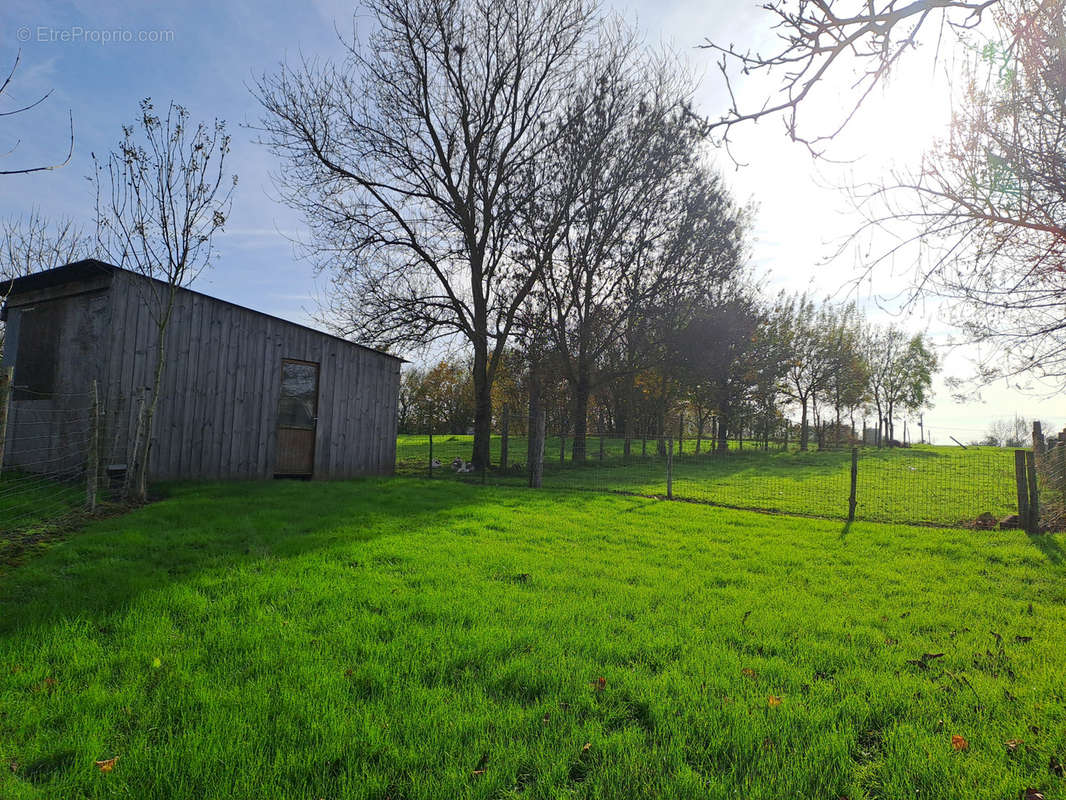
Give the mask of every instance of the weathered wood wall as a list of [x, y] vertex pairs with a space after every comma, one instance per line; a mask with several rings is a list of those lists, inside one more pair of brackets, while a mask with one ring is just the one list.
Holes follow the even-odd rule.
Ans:
[[[274, 476], [277, 414], [283, 358], [319, 363], [319, 394], [313, 478], [320, 479], [390, 473], [394, 467], [400, 360], [323, 333], [191, 291], [180, 289], [167, 335], [165, 376], [154, 423], [149, 473], [152, 480], [266, 478]], [[102, 450], [113, 460], [126, 453], [135, 431], [138, 404], [154, 381], [156, 327], [145, 300], [145, 279], [123, 270], [111, 270], [107, 289], [65, 301], [78, 309], [70, 314], [78, 333], [65, 342], [57, 369], [81, 392], [87, 392], [90, 379], [97, 378], [107, 422]], [[72, 293], [70, 285], [39, 292], [41, 297]], [[12, 307], [21, 302], [19, 296], [10, 297]]]

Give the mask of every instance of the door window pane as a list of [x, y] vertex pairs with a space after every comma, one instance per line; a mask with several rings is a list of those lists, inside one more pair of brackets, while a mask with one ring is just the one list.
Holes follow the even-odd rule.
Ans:
[[281, 388], [279, 403], [278, 422], [279, 427], [306, 429], [314, 429], [317, 412], [317, 385], [318, 369], [317, 364], [283, 361]]

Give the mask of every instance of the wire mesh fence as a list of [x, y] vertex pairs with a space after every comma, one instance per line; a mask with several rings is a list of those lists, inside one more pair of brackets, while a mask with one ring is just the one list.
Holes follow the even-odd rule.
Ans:
[[96, 504], [107, 492], [107, 464], [110, 460], [104, 440], [106, 426], [98, 404], [95, 386], [88, 386], [84, 392], [53, 392], [38, 394], [25, 387], [11, 387], [9, 370], [0, 370], [0, 555], [20, 541], [52, 530], [69, 520], [95, 508]]
[[[587, 435], [583, 456], [574, 457], [574, 436], [557, 434], [546, 436], [542, 486], [546, 488], [620, 492], [770, 512], [826, 518], [981, 528], [1026, 526], [1019, 518], [1014, 450], [992, 447], [952, 447], [925, 445], [885, 448], [850, 446], [800, 451], [796, 441], [747, 439], [712, 442], [660, 437], [628, 437], [611, 433]], [[460, 434], [400, 435], [397, 447], [396, 474], [519, 486], [529, 485], [526, 435], [492, 436], [490, 466], [483, 470], [471, 466], [473, 436]]]
[[1066, 431], [1058, 439], [1052, 441], [1052, 447], [1035, 453], [1035, 469], [1038, 491], [1038, 514], [1040, 528], [1052, 530], [1066, 530]]

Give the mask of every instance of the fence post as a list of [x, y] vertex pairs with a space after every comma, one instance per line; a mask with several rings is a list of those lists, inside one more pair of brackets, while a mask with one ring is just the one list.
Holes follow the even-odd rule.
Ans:
[[529, 477], [529, 488], [541, 488], [542, 483], [546, 434], [546, 415], [538, 400], [535, 404], [531, 402], [533, 406], [531, 415], [529, 436], [531, 437], [532, 447], [527, 447], [529, 462], [527, 466]]
[[601, 434], [599, 438], [599, 460], [602, 462], [604, 459], [605, 452], [604, 447], [604, 436]]
[[1019, 525], [1029, 529], [1029, 503], [1028, 480], [1026, 466], [1026, 454], [1024, 450], [1015, 449], [1015, 472]]
[[566, 438], [564, 433], [560, 433], [560, 465], [564, 466], [565, 464], [566, 442]]
[[1035, 454], [1031, 451], [1026, 451], [1026, 467], [1029, 501], [1029, 516], [1027, 530], [1031, 533], [1038, 533], [1040, 520], [1039, 505], [1039, 495], [1037, 479]]
[[1033, 452], [1038, 455], [1043, 455], [1045, 451], [1045, 440], [1042, 431], [1042, 427], [1040, 421], [1033, 421], [1032, 428]]
[[672, 484], [673, 451], [673, 440], [670, 436], [667, 452], [667, 499], [673, 499]]
[[647, 453], [647, 446], [646, 448], [647, 443], [646, 432], [642, 436], [642, 446], [641, 455], [646, 457]]
[[434, 459], [433, 450], [433, 435], [431, 431], [429, 434], [429, 453], [428, 470], [429, 478], [433, 478], [433, 463]]
[[9, 406], [13, 371], [13, 367], [4, 367], [0, 369], [0, 474], [2, 474], [3, 468]]
[[850, 487], [848, 521], [854, 521], [856, 515], [857, 493], [858, 447], [852, 447], [851, 452]]
[[499, 464], [501, 471], [506, 471], [508, 467], [509, 433], [509, 406], [504, 404], [502, 411], [501, 447]]
[[90, 430], [86, 468], [87, 489], [87, 505], [90, 513], [94, 513], [97, 499], [99, 468], [99, 409], [97, 383], [95, 379], [91, 382], [90, 397], [90, 416], [89, 420]]
[[678, 455], [683, 454], [683, 441], [684, 419], [684, 414], [682, 410], [679, 415], [678, 434]]

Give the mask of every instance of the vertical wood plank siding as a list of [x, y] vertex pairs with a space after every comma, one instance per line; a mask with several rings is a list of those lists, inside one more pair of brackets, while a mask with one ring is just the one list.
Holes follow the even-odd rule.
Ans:
[[[153, 429], [150, 469], [151, 480], [268, 478], [273, 477], [282, 358], [318, 363], [319, 390], [313, 478], [345, 478], [367, 473], [390, 474], [394, 466], [400, 360], [331, 336], [194, 292], [179, 290], [166, 340], [167, 363]], [[69, 283], [25, 294], [25, 304], [63, 304], [64, 330], [57, 369], [62, 391], [88, 391], [90, 381], [97, 378], [107, 423], [102, 450], [112, 462], [123, 458], [135, 432], [137, 407], [154, 376], [156, 327], [145, 301], [145, 278], [102, 265], [89, 292]], [[32, 419], [32, 404], [13, 404], [13, 424]], [[20, 301], [16, 288], [8, 298], [9, 308], [17, 315]], [[58, 442], [63, 432], [53, 431]]]

